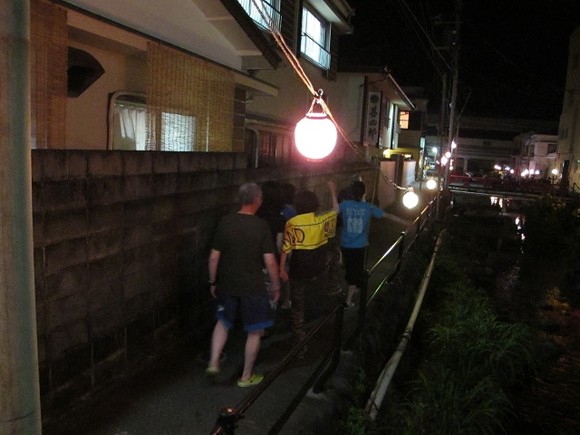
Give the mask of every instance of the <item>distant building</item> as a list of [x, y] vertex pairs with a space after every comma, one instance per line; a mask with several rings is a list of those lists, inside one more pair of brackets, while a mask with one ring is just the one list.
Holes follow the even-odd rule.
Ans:
[[548, 178], [552, 176], [552, 170], [556, 167], [557, 153], [557, 143], [558, 137], [555, 135], [547, 135], [528, 133], [518, 135], [514, 140], [519, 151], [516, 157], [515, 164], [515, 173], [517, 176], [538, 178]]
[[[451, 163], [451, 170], [456, 173], [464, 173], [468, 172], [484, 174], [493, 170], [497, 166], [515, 168], [521, 160], [521, 144], [517, 138], [526, 133], [527, 137], [534, 134], [529, 132], [541, 131], [548, 135], [557, 130], [557, 123], [549, 121], [466, 116], [461, 118], [455, 139], [456, 147], [452, 154]], [[441, 148], [445, 146], [448, 135], [438, 136], [438, 114], [430, 114], [428, 118], [428, 132], [425, 139], [426, 143], [427, 157], [431, 160], [439, 160]]]

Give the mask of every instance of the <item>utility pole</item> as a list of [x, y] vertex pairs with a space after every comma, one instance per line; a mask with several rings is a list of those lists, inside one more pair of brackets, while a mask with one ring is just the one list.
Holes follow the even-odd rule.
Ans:
[[[455, 0], [455, 15], [454, 20], [455, 28], [453, 32], [453, 39], [451, 43], [452, 67], [452, 74], [451, 97], [449, 105], [448, 135], [447, 144], [448, 151], [452, 152], [452, 143], [454, 136], [457, 98], [458, 76], [459, 65], [458, 65], [460, 46], [459, 47], [460, 29], [460, 22], [462, 5], [460, 0]], [[451, 163], [451, 158], [445, 167], [444, 186], [443, 185], [444, 191], [448, 186], [449, 170]]]
[[34, 282], [32, 227], [31, 130], [29, 55], [30, 45], [30, 0], [0, 0], [0, 112], [0, 244], [2, 260], [0, 264], [0, 434], [11, 435], [23, 434], [34, 435], [42, 433], [39, 387], [36, 316]]

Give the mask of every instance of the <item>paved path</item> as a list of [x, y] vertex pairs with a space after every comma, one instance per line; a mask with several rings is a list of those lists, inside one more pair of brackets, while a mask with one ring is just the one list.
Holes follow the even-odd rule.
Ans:
[[[244, 337], [239, 327], [234, 329], [225, 349], [226, 355], [222, 373], [217, 382], [210, 382], [205, 375], [209, 343], [186, 342], [147, 371], [113, 386], [90, 399], [75, 412], [56, 424], [45, 427], [44, 435], [194, 435], [211, 433], [221, 408], [238, 405], [251, 390], [237, 387], [236, 380], [241, 371]], [[239, 424], [235, 434], [252, 435], [265, 435], [331, 348], [333, 325], [328, 325], [308, 348], [308, 352], [304, 360], [294, 360], [249, 409]], [[276, 325], [263, 341], [255, 371], [267, 374], [277, 367], [291, 349], [292, 338], [289, 329], [289, 311], [278, 311]], [[324, 396], [307, 395], [283, 428], [280, 434], [321, 433], [317, 428], [322, 416], [331, 412], [333, 404]], [[400, 218], [400, 210], [391, 210], [395, 219], [374, 222], [371, 229], [368, 265], [373, 264], [398, 236], [413, 217], [413, 211]], [[308, 314], [311, 327], [336, 304], [338, 300], [319, 292], [318, 297], [309, 304], [312, 308]], [[344, 353], [335, 378], [330, 382], [341, 383], [347, 374], [348, 353]], [[356, 310], [346, 310], [345, 315], [346, 328], [352, 330], [356, 322]], [[351, 388], [348, 384], [337, 388]]]

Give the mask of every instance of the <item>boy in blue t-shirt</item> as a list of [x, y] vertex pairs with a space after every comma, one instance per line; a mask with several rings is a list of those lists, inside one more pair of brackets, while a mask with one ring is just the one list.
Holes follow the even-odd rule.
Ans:
[[383, 218], [387, 216], [383, 210], [372, 204], [368, 203], [363, 200], [365, 193], [365, 186], [363, 182], [359, 181], [355, 181], [352, 185], [352, 191], [353, 199], [347, 199], [339, 204], [340, 213], [342, 217], [341, 248], [345, 269], [345, 278], [348, 284], [348, 293], [345, 303], [347, 308], [354, 307], [353, 298], [361, 286], [364, 275], [366, 246], [368, 246], [368, 234], [371, 218]]

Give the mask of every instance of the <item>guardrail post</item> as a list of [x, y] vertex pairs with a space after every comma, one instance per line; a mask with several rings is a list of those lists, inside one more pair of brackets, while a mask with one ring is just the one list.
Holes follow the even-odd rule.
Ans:
[[360, 290], [359, 304], [358, 319], [357, 332], [356, 336], [360, 335], [363, 330], [365, 322], [366, 315], [367, 301], [368, 285], [369, 279], [369, 271], [365, 268], [363, 279]]
[[418, 237], [421, 231], [422, 225], [422, 215], [419, 215], [417, 220], [417, 224], [415, 238]]
[[401, 232], [401, 238], [402, 238], [401, 242], [399, 246], [398, 255], [398, 259], [395, 274], [399, 272], [401, 265], [402, 259], [404, 255], [405, 249], [405, 245], [406, 231], [402, 231], [404, 232]]
[[220, 434], [229, 435], [235, 435], [236, 417], [236, 412], [235, 408], [226, 407], [220, 410], [216, 425], [210, 434], [211, 435], [216, 435]]
[[432, 200], [431, 205], [431, 225], [435, 224], [434, 223], [437, 219], [437, 205], [438, 197], [439, 196], [435, 195]]
[[321, 391], [326, 381], [334, 372], [339, 363], [342, 349], [342, 338], [344, 319], [344, 304], [336, 312], [333, 352], [332, 360], [324, 372], [317, 380], [313, 386], [312, 390], [316, 395]]

